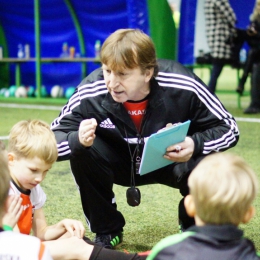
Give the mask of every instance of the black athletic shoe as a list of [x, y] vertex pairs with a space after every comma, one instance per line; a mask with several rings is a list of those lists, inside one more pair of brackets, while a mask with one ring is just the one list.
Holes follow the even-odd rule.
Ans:
[[90, 240], [91, 239], [85, 236], [83, 236], [83, 240], [87, 243], [91, 245], [95, 245], [93, 246], [98, 245], [96, 243]]
[[96, 236], [94, 240], [95, 243], [105, 248], [109, 249], [113, 249], [113, 248], [121, 243], [122, 243], [123, 239], [123, 233], [121, 232], [117, 232], [119, 233], [107, 234], [96, 234]]

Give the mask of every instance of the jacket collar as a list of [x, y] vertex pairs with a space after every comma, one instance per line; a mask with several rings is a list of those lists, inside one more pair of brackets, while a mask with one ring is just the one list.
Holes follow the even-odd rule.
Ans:
[[234, 225], [228, 224], [224, 225], [213, 225], [197, 226], [193, 226], [186, 230], [189, 231], [194, 231], [198, 233], [200, 233], [213, 238], [219, 241], [225, 241], [236, 240], [241, 239], [243, 235], [243, 231]]
[[[108, 92], [105, 97], [101, 104], [104, 109], [111, 113], [125, 122], [125, 118], [127, 113], [125, 109], [123, 109], [123, 107], [122, 103], [115, 102], [112, 97], [110, 93]], [[148, 105], [147, 110], [151, 111], [159, 106], [163, 103], [163, 90], [159, 85], [155, 79], [156, 78], [152, 78], [150, 86], [151, 92], [150, 90], [149, 97], [149, 101]]]

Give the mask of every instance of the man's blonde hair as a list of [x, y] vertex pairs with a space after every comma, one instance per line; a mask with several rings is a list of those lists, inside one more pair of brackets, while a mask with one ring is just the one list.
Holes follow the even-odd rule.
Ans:
[[258, 186], [258, 180], [252, 168], [240, 157], [236, 155], [228, 153], [218, 153], [216, 154], [210, 155], [201, 161], [191, 174], [188, 180], [188, 184], [190, 191], [195, 203], [195, 206], [198, 217], [204, 222], [208, 224], [233, 224], [237, 225], [242, 222], [245, 215], [257, 194]]
[[50, 164], [54, 163], [57, 159], [58, 154], [56, 142], [54, 134], [51, 130], [48, 124], [43, 121], [39, 120], [24, 120], [15, 124], [12, 128], [9, 135], [9, 139], [8, 152], [12, 152], [16, 154], [20, 158], [27, 158], [31, 159], [32, 158], [37, 157], [41, 159], [47, 163]]
[[157, 63], [156, 58], [155, 48], [153, 43], [149, 36], [144, 33], [140, 30], [136, 29], [119, 29], [109, 36], [105, 41], [102, 46], [100, 55], [101, 63], [107, 65], [111, 70], [116, 71], [121, 71], [124, 69], [133, 69], [140, 66], [141, 71], [144, 73], [146, 69], [154, 68], [154, 76], [156, 76], [158, 71], [158, 67]]
[[2, 219], [3, 216], [5, 212], [4, 211], [4, 206], [7, 198], [10, 185], [10, 175], [8, 165], [7, 154], [5, 148], [5, 144], [0, 141], [0, 183], [0, 218]]

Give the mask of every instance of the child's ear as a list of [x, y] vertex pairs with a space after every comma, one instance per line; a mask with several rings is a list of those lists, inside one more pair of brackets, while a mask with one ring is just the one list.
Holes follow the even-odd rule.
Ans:
[[191, 217], [194, 217], [196, 214], [195, 204], [192, 196], [190, 194], [186, 196], [184, 200], [184, 203], [187, 214]]
[[250, 206], [250, 207], [246, 213], [242, 221], [242, 223], [245, 223], [243, 224], [247, 223], [254, 217], [255, 213], [255, 208], [252, 206]]

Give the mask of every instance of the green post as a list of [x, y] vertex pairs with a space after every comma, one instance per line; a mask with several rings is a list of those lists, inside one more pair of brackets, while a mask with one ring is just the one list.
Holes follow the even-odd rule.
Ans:
[[[75, 11], [70, 1], [71, 0], [64, 0], [65, 3], [69, 11], [75, 27], [77, 34], [79, 42], [80, 50], [81, 55], [84, 57], [86, 52], [85, 51], [85, 44], [83, 35], [81, 26], [80, 25], [80, 24]], [[81, 67], [82, 73], [82, 78], [84, 78], [86, 76], [87, 72], [87, 68], [86, 63], [82, 63]]]
[[16, 87], [19, 87], [21, 84], [21, 77], [20, 64], [18, 61], [15, 65], [15, 83]]
[[37, 97], [40, 98], [41, 96], [41, 59], [40, 40], [40, 0], [34, 0], [34, 9], [35, 27], [35, 52], [36, 64], [35, 62], [36, 70], [36, 81]]
[[[9, 64], [7, 63], [1, 63], [0, 68], [0, 89], [3, 88], [9, 88], [10, 86], [10, 73]], [[3, 54], [3, 58], [8, 58], [9, 56], [8, 48], [6, 38], [5, 33], [3, 29], [1, 22], [0, 24], [0, 45], [2, 48]]]
[[176, 41], [177, 43], [176, 34], [176, 29], [171, 10], [169, 4], [167, 0], [147, 0], [148, 6], [149, 15], [150, 33], [154, 43], [157, 55], [157, 58], [168, 59], [176, 60]]

